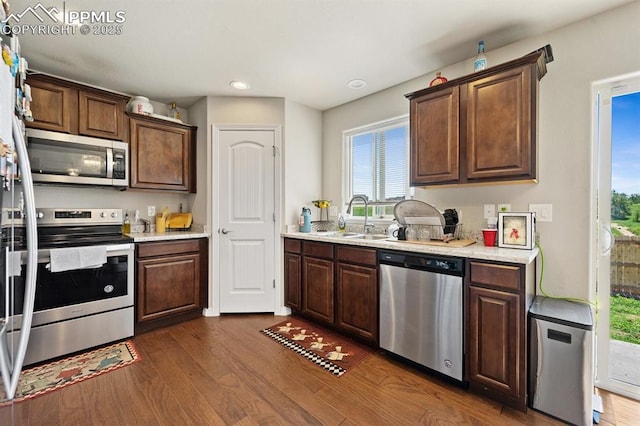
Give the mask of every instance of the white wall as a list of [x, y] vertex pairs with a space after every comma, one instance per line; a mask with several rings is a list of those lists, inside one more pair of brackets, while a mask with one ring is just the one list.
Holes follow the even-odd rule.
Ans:
[[129, 210], [130, 216], [133, 220], [133, 210], [139, 209], [141, 218], [147, 218], [147, 205], [153, 205], [159, 211], [166, 206], [173, 212], [177, 212], [181, 202], [185, 211], [189, 211], [190, 205], [189, 194], [147, 192], [129, 189], [125, 191], [115, 189], [95, 187], [78, 187], [44, 186], [35, 185], [35, 199], [37, 208], [121, 208]]
[[286, 99], [285, 104], [285, 126], [284, 137], [285, 141], [282, 154], [283, 162], [283, 178], [284, 182], [283, 195], [283, 224], [297, 224], [302, 206], [310, 207], [312, 212], [312, 220], [318, 220], [318, 209], [314, 208], [311, 201], [324, 198], [322, 191], [322, 116], [321, 112]]
[[[207, 215], [208, 209], [207, 205], [208, 197], [207, 195], [210, 181], [210, 169], [208, 160], [211, 130], [207, 117], [207, 98], [205, 96], [189, 108], [190, 123], [198, 127], [197, 134], [196, 160], [197, 174], [196, 184], [197, 188], [197, 192], [193, 197], [193, 203], [191, 207], [194, 222], [200, 224], [207, 224]], [[206, 231], [210, 231], [209, 227]]]
[[[553, 203], [553, 222], [538, 223], [541, 244], [545, 254], [544, 288], [554, 295], [587, 298], [590, 294], [589, 264], [592, 260], [589, 253], [591, 152], [591, 82], [640, 70], [640, 56], [638, 48], [640, 41], [640, 1], [534, 38], [526, 39], [495, 51], [489, 45], [487, 54], [490, 66], [517, 58], [547, 44], [552, 45], [555, 60], [548, 65], [548, 74], [540, 81], [539, 116], [539, 183], [421, 189], [416, 191], [416, 197], [442, 209], [452, 207], [462, 210], [466, 228], [479, 229], [483, 226], [482, 203], [511, 203], [513, 211], [525, 211], [530, 203]], [[323, 190], [327, 197], [337, 200], [342, 198], [341, 178], [335, 166], [341, 163], [341, 132], [347, 129], [408, 113], [409, 102], [402, 95], [428, 86], [437, 69], [424, 76], [325, 112], [323, 132]], [[472, 58], [439, 71], [448, 78], [455, 78], [472, 72]]]

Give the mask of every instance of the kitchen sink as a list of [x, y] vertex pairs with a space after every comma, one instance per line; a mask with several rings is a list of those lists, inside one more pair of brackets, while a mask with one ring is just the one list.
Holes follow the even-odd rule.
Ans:
[[360, 239], [363, 240], [379, 240], [388, 238], [388, 235], [372, 234], [365, 234], [353, 232], [343, 232], [345, 233], [337, 232], [319, 232], [314, 235], [318, 236], [332, 238]]
[[387, 239], [388, 237], [387, 235], [383, 235], [365, 234], [356, 234], [356, 235], [346, 238], [355, 239], [372, 240], [376, 240]]
[[334, 232], [319, 232], [314, 235], [323, 237], [340, 238], [351, 238], [363, 235], [358, 233], [352, 232], [347, 232], [343, 233], [336, 231]]

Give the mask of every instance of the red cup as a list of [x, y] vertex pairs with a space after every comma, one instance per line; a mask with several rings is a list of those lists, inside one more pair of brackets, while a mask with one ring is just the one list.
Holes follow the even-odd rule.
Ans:
[[482, 229], [483, 237], [485, 246], [495, 246], [496, 242], [497, 234], [497, 230], [495, 229]]

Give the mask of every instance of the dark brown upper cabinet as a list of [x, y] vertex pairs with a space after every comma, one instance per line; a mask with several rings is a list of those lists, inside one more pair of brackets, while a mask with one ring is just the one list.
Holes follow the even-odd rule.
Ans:
[[87, 86], [42, 74], [30, 74], [27, 79], [27, 83], [31, 86], [31, 108], [34, 120], [25, 124], [29, 127], [60, 132], [123, 141], [127, 141], [128, 131], [125, 119], [125, 109], [128, 96], [123, 95]]
[[412, 186], [420, 186], [526, 180], [533, 181], [537, 180], [537, 152], [536, 145], [538, 82], [546, 72], [545, 55], [539, 51], [517, 59], [461, 78], [405, 95], [410, 101], [410, 182]]

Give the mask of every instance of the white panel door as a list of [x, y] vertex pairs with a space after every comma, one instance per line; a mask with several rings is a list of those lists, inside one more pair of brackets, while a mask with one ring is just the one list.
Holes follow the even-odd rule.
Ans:
[[274, 286], [275, 274], [275, 256], [274, 249], [275, 237], [274, 206], [275, 189], [274, 185], [275, 159], [274, 154], [275, 132], [270, 130], [221, 130], [219, 136], [219, 186], [220, 190], [219, 205], [219, 242], [220, 312], [225, 313], [256, 312], [274, 312], [275, 292]]

